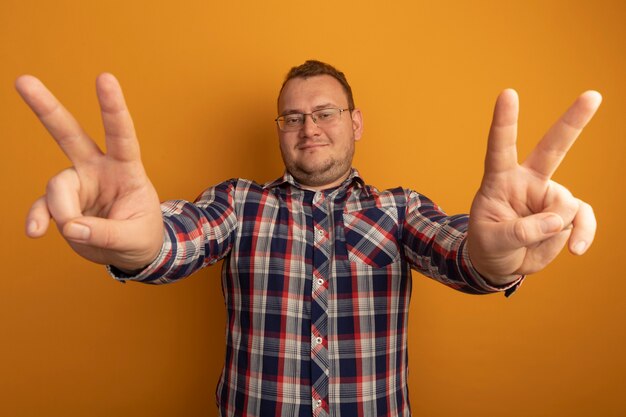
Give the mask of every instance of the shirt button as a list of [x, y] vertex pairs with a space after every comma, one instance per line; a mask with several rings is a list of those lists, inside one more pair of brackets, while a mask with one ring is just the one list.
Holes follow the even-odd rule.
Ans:
[[315, 340], [315, 342], [317, 345], [322, 344], [323, 340], [321, 337], [317, 337]]
[[317, 280], [317, 284], [320, 286], [322, 286], [324, 284], [324, 280], [320, 278], [320, 279]]
[[324, 237], [325, 233], [323, 229], [318, 229], [317, 232], [318, 237]]

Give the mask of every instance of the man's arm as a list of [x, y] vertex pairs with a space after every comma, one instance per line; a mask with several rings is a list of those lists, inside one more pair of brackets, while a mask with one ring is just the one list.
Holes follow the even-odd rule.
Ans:
[[137, 270], [149, 264], [159, 253], [163, 240], [163, 224], [157, 192], [148, 178], [141, 161], [139, 147], [132, 120], [126, 106], [122, 91], [116, 79], [111, 74], [103, 74], [98, 77], [96, 86], [105, 133], [107, 152], [102, 152], [92, 139], [85, 133], [73, 117], [39, 80], [31, 76], [22, 76], [15, 81], [16, 89], [51, 134], [73, 165], [49, 180], [45, 194], [34, 203], [27, 217], [26, 233], [29, 237], [36, 238], [45, 235], [52, 217], [63, 236], [77, 253], [88, 260], [102, 264], [111, 264], [128, 271]]
[[485, 294], [505, 291], [507, 295], [514, 292], [522, 278], [518, 277], [510, 282], [503, 285], [499, 285], [489, 282], [477, 271], [472, 263], [467, 250], [467, 233], [469, 218], [467, 214], [449, 216], [438, 206], [428, 198], [413, 191], [405, 190], [406, 207], [402, 227], [402, 249], [406, 259], [413, 269], [451, 288], [470, 294]]
[[555, 258], [567, 242], [571, 253], [582, 255], [592, 243], [596, 228], [596, 221], [591, 206], [575, 197], [563, 186], [551, 180], [553, 174], [585, 126], [590, 121], [601, 102], [601, 95], [594, 91], [584, 92], [550, 129], [524, 162], [520, 165], [517, 160], [516, 144], [518, 113], [518, 97], [514, 90], [505, 90], [498, 98], [489, 137], [483, 180], [471, 207], [467, 242], [470, 258], [475, 269], [495, 285], [504, 285], [520, 276], [540, 271]]
[[155, 260], [149, 265], [139, 271], [119, 271], [119, 268], [109, 268], [110, 275], [121, 281], [129, 280], [152, 284], [172, 283], [188, 276], [202, 268], [213, 264], [227, 256], [232, 248], [238, 224], [235, 201], [239, 180], [232, 179], [205, 190], [193, 203], [182, 200], [173, 200], [162, 202], [161, 207], [164, 229], [162, 249]]

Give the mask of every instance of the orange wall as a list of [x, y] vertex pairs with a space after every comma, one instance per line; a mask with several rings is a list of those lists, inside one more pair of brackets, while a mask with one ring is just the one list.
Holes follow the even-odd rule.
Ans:
[[521, 95], [520, 156], [526, 155], [547, 128], [580, 92], [593, 87], [604, 94], [604, 104], [555, 177], [595, 207], [600, 226], [595, 244], [582, 259], [564, 253], [544, 271], [529, 278], [514, 298], [466, 296], [416, 275], [412, 300], [410, 346], [411, 401], [415, 416], [625, 416], [626, 345], [623, 261], [625, 226], [621, 219], [625, 200], [624, 192], [626, 84], [626, 7], [622, 1], [540, 0], [351, 2], [162, 1], [2, 0], [0, 7], [0, 124], [3, 150], [0, 177], [2, 201], [1, 256], [4, 269], [0, 283], [0, 416], [215, 416], [214, 390], [224, 357], [224, 315], [218, 268], [207, 269], [178, 284], [158, 287], [115, 283], [101, 268], [75, 257], [55, 231], [35, 242], [23, 236], [23, 220], [29, 206], [44, 190], [46, 179], [68, 165], [67, 161], [13, 90], [12, 81], [22, 72], [41, 77], [101, 144], [102, 134], [93, 85], [97, 73], [110, 70], [120, 78], [137, 125], [146, 167], [162, 198], [193, 198], [205, 187], [236, 175], [266, 182], [282, 173], [273, 122], [278, 86], [289, 67], [312, 57], [331, 62], [347, 73], [365, 118], [365, 136], [357, 147], [356, 165], [368, 181], [382, 188], [401, 184], [428, 195], [451, 213], [467, 211], [481, 176], [485, 141], [495, 96], [505, 87], [515, 87]]

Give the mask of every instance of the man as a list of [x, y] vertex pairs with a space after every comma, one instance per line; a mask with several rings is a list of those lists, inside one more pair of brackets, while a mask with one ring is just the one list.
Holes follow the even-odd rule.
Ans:
[[599, 93], [585, 92], [555, 124], [523, 164], [517, 164], [515, 144], [518, 106], [515, 92], [506, 89], [497, 100], [489, 139], [483, 181], [472, 205], [470, 216], [446, 216], [434, 203], [418, 193], [401, 188], [381, 191], [366, 184], [352, 165], [355, 144], [362, 134], [362, 118], [344, 74], [322, 62], [310, 61], [290, 70], [279, 94], [277, 128], [286, 175], [264, 186], [237, 178], [207, 189], [195, 203], [172, 201], [161, 204], [143, 169], [133, 127], [118, 84], [110, 74], [99, 76], [97, 87], [106, 135], [108, 153], [104, 155], [39, 81], [27, 75], [17, 80], [17, 89], [74, 164], [49, 181], [46, 194], [34, 204], [27, 218], [27, 234], [35, 238], [46, 233], [51, 216], [73, 249], [88, 260], [108, 265], [116, 279], [158, 283], [169, 283], [223, 258], [223, 281], [228, 320], [226, 361], [217, 391], [217, 402], [222, 416], [410, 416], [407, 383], [407, 318], [413, 268], [459, 290], [477, 294], [515, 290], [525, 275], [543, 269], [567, 243], [574, 254], [583, 254], [593, 240], [596, 222], [590, 206], [573, 197], [567, 190], [549, 179], [600, 103]]

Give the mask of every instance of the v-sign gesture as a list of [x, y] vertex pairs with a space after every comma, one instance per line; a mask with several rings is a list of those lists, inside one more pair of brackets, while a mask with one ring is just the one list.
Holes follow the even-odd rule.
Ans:
[[103, 264], [112, 264], [123, 269], [132, 270], [145, 266], [157, 256], [163, 242], [163, 227], [158, 196], [141, 163], [139, 147], [130, 115], [127, 110], [121, 89], [116, 79], [111, 74], [102, 74], [97, 80], [97, 89], [106, 139], [107, 153], [103, 153], [72, 116], [39, 80], [31, 76], [22, 76], [16, 80], [16, 89], [44, 125], [73, 164], [50, 180], [47, 185], [46, 194], [35, 202], [27, 217], [26, 232], [29, 237], [40, 237], [46, 233], [52, 217], [62, 234], [75, 251], [88, 260]]
[[582, 130], [591, 119], [601, 102], [601, 95], [594, 91], [584, 92], [549, 130], [536, 147], [522, 164], [518, 164], [516, 146], [518, 111], [518, 97], [514, 90], [504, 90], [497, 100], [488, 141], [484, 177], [471, 207], [468, 237], [468, 248], [471, 260], [477, 270], [495, 284], [505, 284], [514, 280], [513, 276], [533, 273], [542, 269], [555, 258], [568, 241], [571, 253], [582, 255], [593, 241], [596, 227], [596, 222], [591, 206], [574, 197], [565, 187], [552, 181], [551, 177]]

